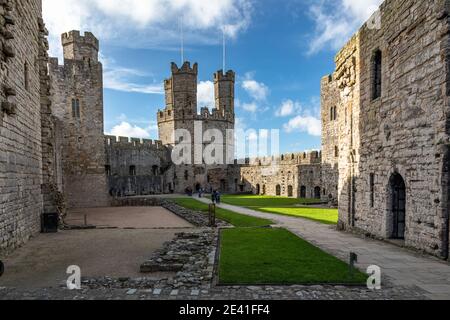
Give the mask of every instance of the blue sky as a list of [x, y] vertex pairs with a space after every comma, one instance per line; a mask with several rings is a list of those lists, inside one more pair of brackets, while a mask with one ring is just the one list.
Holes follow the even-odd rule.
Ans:
[[101, 59], [104, 65], [104, 80], [105, 132], [117, 135], [157, 138], [156, 117], [157, 110], [164, 107], [163, 80], [170, 76], [170, 62], [180, 63], [180, 33], [181, 16], [184, 31], [185, 59], [199, 64], [199, 106], [212, 106], [212, 78], [215, 71], [222, 69], [222, 29], [226, 32], [227, 54], [227, 69], [232, 69], [237, 73], [236, 94], [237, 126], [248, 129], [280, 129], [280, 152], [292, 152], [320, 149], [320, 78], [334, 70], [334, 56], [337, 50], [375, 10], [381, 0], [293, 0], [289, 1], [265, 0], [90, 0], [44, 0], [44, 17], [50, 33], [50, 51], [53, 56], [61, 56], [59, 34], [74, 29], [93, 32], [101, 41]]

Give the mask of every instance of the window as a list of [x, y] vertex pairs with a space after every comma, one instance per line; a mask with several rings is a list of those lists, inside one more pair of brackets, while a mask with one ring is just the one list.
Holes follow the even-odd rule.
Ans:
[[107, 176], [111, 176], [111, 167], [110, 165], [106, 165], [105, 167], [105, 171]]
[[72, 99], [72, 117], [78, 119], [80, 119], [81, 116], [80, 111], [80, 103], [79, 99]]
[[338, 158], [339, 156], [339, 150], [338, 146], [335, 146], [335, 157]]
[[334, 106], [330, 108], [330, 121], [334, 121], [337, 120], [337, 108], [338, 107]]
[[24, 67], [24, 86], [25, 90], [29, 91], [29, 69], [28, 64], [29, 63], [25, 62]]
[[374, 206], [374, 201], [375, 183], [375, 175], [376, 174], [372, 173], [370, 175], [370, 205], [372, 209]]
[[136, 166], [132, 165], [134, 166], [130, 166], [129, 171], [129, 175], [132, 176], [136, 176]]
[[189, 179], [189, 172], [186, 170], [184, 173], [184, 177], [186, 181]]
[[382, 94], [382, 51], [378, 50], [374, 52], [372, 64], [372, 100], [374, 100], [380, 98]]

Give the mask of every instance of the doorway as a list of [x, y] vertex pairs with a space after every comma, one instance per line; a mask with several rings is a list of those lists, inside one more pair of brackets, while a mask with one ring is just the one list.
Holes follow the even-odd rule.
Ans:
[[406, 225], [406, 186], [404, 180], [400, 174], [396, 173], [391, 176], [390, 182], [390, 196], [392, 201], [390, 211], [391, 209], [392, 228], [391, 239], [405, 239]]

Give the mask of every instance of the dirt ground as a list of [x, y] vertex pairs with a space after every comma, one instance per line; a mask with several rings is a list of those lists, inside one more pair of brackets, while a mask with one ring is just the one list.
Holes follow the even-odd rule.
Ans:
[[[61, 231], [55, 234], [40, 234], [25, 245], [3, 260], [5, 267], [5, 273], [0, 279], [0, 287], [36, 288], [61, 286], [69, 276], [65, 272], [70, 265], [79, 265], [83, 277], [97, 277], [108, 276], [116, 278], [121, 277], [129, 277], [133, 278], [146, 276], [139, 273], [140, 264], [148, 259], [154, 251], [162, 247], [164, 243], [173, 239], [176, 233], [188, 230], [192, 230], [193, 226], [181, 218], [162, 208], [145, 207], [147, 208], [134, 207], [130, 208], [111, 208], [89, 209], [73, 211], [69, 216], [67, 223], [79, 225], [84, 224], [84, 214], [88, 215], [88, 224], [114, 229], [104, 229]], [[152, 277], [165, 276], [162, 274], [151, 274]]]

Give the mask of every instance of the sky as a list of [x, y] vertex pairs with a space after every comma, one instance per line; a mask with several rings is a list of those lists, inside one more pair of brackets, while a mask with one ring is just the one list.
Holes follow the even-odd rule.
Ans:
[[280, 149], [281, 153], [319, 150], [321, 145], [320, 94], [320, 81], [322, 77], [333, 72], [335, 53], [376, 10], [382, 0], [127, 0], [43, 0], [43, 15], [49, 33], [50, 55], [62, 59], [61, 34], [71, 30], [92, 31], [100, 41], [100, 56], [104, 69], [104, 89], [105, 133], [119, 136], [158, 139], [156, 119], [157, 110], [164, 109], [163, 80], [170, 77], [170, 63], [175, 62], [181, 66], [181, 43], [183, 38], [185, 60], [199, 63], [198, 103], [200, 107], [213, 107], [213, 73], [223, 68], [223, 34], [226, 42], [226, 68], [236, 71], [236, 127], [247, 130], [280, 129]]

